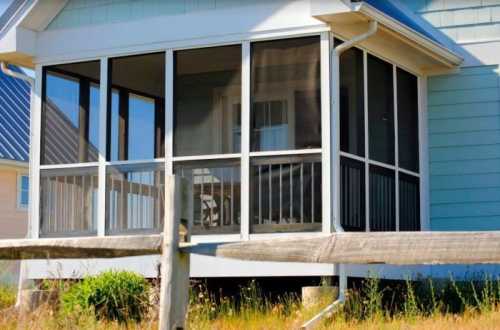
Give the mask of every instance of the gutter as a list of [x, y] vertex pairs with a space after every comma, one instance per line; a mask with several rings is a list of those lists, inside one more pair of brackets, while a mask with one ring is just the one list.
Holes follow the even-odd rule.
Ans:
[[[334, 133], [330, 135], [330, 142], [332, 151], [334, 147], [337, 155], [340, 153], [340, 90], [339, 86], [340, 78], [340, 67], [339, 63], [340, 55], [357, 44], [367, 39], [375, 34], [378, 29], [378, 22], [375, 20], [371, 20], [367, 31], [346, 41], [340, 45], [332, 49], [331, 84], [331, 107], [330, 126]], [[311, 329], [315, 327], [319, 321], [333, 313], [335, 309], [345, 303], [347, 284], [347, 277], [344, 264], [338, 264], [339, 268], [339, 293], [338, 298], [319, 313], [301, 326], [301, 329]], [[334, 220], [334, 228], [336, 233], [344, 233], [340, 218], [340, 211], [338, 203], [340, 194], [340, 156], [335, 160], [332, 154], [332, 162], [336, 162], [336, 166], [331, 166], [331, 186], [335, 188], [334, 199], [336, 214], [331, 213]]]
[[0, 70], [6, 75], [14, 78], [23, 80], [29, 83], [32, 89], [34, 86], [35, 80], [31, 77], [25, 74], [20, 73], [12, 70], [8, 68], [7, 64], [3, 61], [1, 62], [0, 63]]
[[450, 50], [418, 32], [402, 24], [393, 18], [381, 12], [372, 6], [364, 2], [358, 3], [351, 3], [352, 10], [363, 14], [378, 22], [388, 28], [389, 31], [393, 31], [403, 36], [416, 44], [413, 45], [422, 45], [421, 49], [431, 56], [439, 60], [451, 68], [457, 67], [463, 62], [463, 58]]

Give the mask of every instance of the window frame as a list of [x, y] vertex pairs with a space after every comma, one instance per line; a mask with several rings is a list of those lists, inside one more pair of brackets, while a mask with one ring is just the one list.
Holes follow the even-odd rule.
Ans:
[[[427, 208], [427, 194], [428, 184], [425, 179], [428, 175], [428, 168], [426, 165], [427, 157], [425, 133], [426, 132], [424, 108], [426, 110], [425, 100], [422, 86], [425, 82], [425, 77], [420, 74], [381, 55], [376, 53], [365, 47], [357, 45], [353, 47], [362, 51], [363, 55], [364, 130], [364, 157], [363, 157], [340, 150], [340, 141], [338, 141], [338, 153], [336, 161], [336, 166], [340, 167], [340, 158], [345, 157], [363, 163], [365, 170], [364, 174], [365, 186], [365, 231], [370, 233], [370, 166], [376, 166], [393, 171], [395, 180], [395, 212], [396, 232], [400, 230], [400, 209], [399, 186], [399, 173], [403, 173], [418, 179], [419, 194], [420, 227], [420, 231], [428, 229]], [[369, 149], [368, 90], [368, 55], [373, 56], [390, 64], [392, 68], [393, 91], [394, 133], [394, 165], [385, 163], [370, 159]], [[413, 75], [417, 78], [418, 120], [418, 133], [417, 137], [419, 156], [419, 172], [410, 171], [399, 166], [398, 112], [398, 98], [397, 90], [398, 86], [397, 75], [398, 68], [403, 70]], [[337, 215], [340, 216], [340, 196], [336, 196], [338, 206]], [[334, 38], [344, 42], [344, 38], [336, 34], [332, 34], [332, 39]], [[336, 83], [340, 88], [340, 78]]]
[[[17, 191], [16, 195], [17, 205], [17, 209], [23, 211], [28, 211], [29, 206], [30, 202], [30, 189], [31, 191], [30, 179], [29, 174], [26, 172], [18, 172], [17, 177]], [[25, 205], [22, 202], [22, 191], [23, 193], [22, 184], [22, 180], [25, 176], [26, 177], [28, 181], [28, 189], [27, 191], [28, 195], [28, 199]]]

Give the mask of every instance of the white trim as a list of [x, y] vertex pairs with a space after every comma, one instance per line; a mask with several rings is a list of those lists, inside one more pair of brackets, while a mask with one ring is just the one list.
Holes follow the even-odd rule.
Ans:
[[330, 93], [331, 87], [330, 73], [331, 67], [330, 63], [331, 59], [330, 55], [333, 45], [333, 41], [329, 32], [325, 32], [321, 34], [320, 48], [321, 88], [321, 148], [318, 152], [322, 152], [322, 223], [322, 233], [331, 233], [333, 228], [331, 215], [332, 203], [332, 197], [330, 171], [331, 161], [330, 136], [331, 132], [330, 127], [330, 111], [331, 97]]
[[[374, 165], [392, 170], [394, 170], [397, 168], [393, 165], [391, 165], [372, 160], [342, 151], [340, 151], [340, 155], [344, 157], [348, 158], [362, 162], [365, 162], [369, 164]], [[407, 170], [403, 168], [398, 167], [397, 169], [399, 172], [407, 174], [413, 176], [418, 177], [422, 176], [419, 173]]]
[[37, 65], [35, 69], [35, 83], [30, 114], [31, 114], [32, 133], [31, 140], [31, 154], [32, 160], [30, 163], [30, 174], [31, 172], [30, 185], [31, 196], [30, 205], [30, 221], [29, 236], [32, 238], [38, 238], [39, 236], [40, 221], [39, 210], [40, 186], [40, 168], [41, 124], [42, 102], [43, 68], [41, 65]]
[[363, 70], [364, 102], [364, 142], [365, 150], [364, 155], [365, 161], [364, 163], [365, 173], [365, 231], [370, 233], [370, 193], [369, 170], [369, 144], [368, 109], [368, 54], [366, 50], [363, 50]]
[[399, 172], [409, 175], [417, 177], [420, 177], [421, 175], [419, 173], [404, 169], [405, 168], [398, 167], [398, 172]]
[[306, 149], [288, 150], [266, 151], [251, 152], [249, 153], [250, 157], [257, 157], [272, 156], [293, 155], [314, 154], [321, 154], [323, 149], [319, 148], [315, 148], [313, 149]]
[[[16, 179], [17, 183], [16, 198], [16, 206], [18, 210], [23, 211], [28, 211], [29, 207], [29, 193], [30, 189], [29, 178], [29, 173], [25, 170], [17, 172]], [[28, 180], [28, 200], [26, 205], [21, 204], [22, 188], [22, 178], [27, 176]]]
[[136, 165], [152, 163], [162, 163], [166, 160], [163, 158], [154, 158], [156, 159], [151, 159], [131, 160], [125, 160], [107, 161], [104, 163], [108, 166], [112, 166], [129, 165]]
[[419, 109], [418, 113], [419, 129], [419, 153], [420, 193], [420, 216], [421, 230], [424, 231], [431, 230], [430, 217], [430, 205], [429, 164], [428, 128], [428, 122], [427, 115], [428, 111], [427, 104], [427, 77], [421, 75], [418, 79], [418, 91]]
[[108, 58], [105, 57], [100, 59], [100, 98], [99, 121], [99, 137], [98, 178], [98, 194], [97, 225], [97, 236], [105, 236], [106, 232], [106, 158], [107, 152], [106, 148], [107, 144], [107, 111], [108, 79]]
[[250, 111], [251, 67], [251, 45], [249, 41], [245, 41], [242, 45], [242, 49], [241, 98], [241, 182], [240, 187], [241, 191], [240, 195], [241, 201], [241, 208], [240, 212], [241, 216], [241, 220], [240, 227], [242, 240], [248, 240], [250, 233]]
[[44, 56], [34, 59], [34, 63], [45, 65], [43, 66], [67, 63], [79, 62], [98, 59], [103, 56], [112, 57], [117, 57], [144, 54], [151, 53], [164, 52], [168, 50], [180, 50], [196, 48], [201, 48], [241, 44], [248, 41], [261, 41], [302, 37], [314, 35], [318, 35], [323, 32], [330, 31], [330, 26], [323, 23], [314, 26], [306, 27], [279, 29], [255, 32], [231, 34], [227, 35], [178, 40], [144, 44], [131, 46], [78, 52], [60, 55]]
[[340, 155], [344, 157], [350, 158], [361, 162], [365, 162], [367, 161], [365, 157], [361, 157], [353, 154], [347, 153], [349, 152], [340, 151]]
[[[399, 168], [399, 152], [398, 129], [398, 99], [397, 72], [397, 67], [394, 65], [392, 65], [393, 83], [393, 99], [394, 137], [394, 163], [396, 168]], [[395, 189], [395, 209], [396, 231], [399, 231], [400, 225], [400, 219], [399, 208], [400, 210], [399, 201], [399, 172], [397, 169], [395, 172], [395, 183], [394, 181]]]
[[[69, 164], [56, 164], [44, 165], [40, 165], [40, 170], [60, 169], [71, 168], [75, 168], [94, 167], [98, 167], [100, 163], [100, 158], [98, 162], [73, 163]], [[101, 153], [100, 152], [99, 155], [99, 159], [101, 155]], [[99, 131], [102, 128], [100, 127], [99, 127]], [[99, 143], [101, 142], [100, 140]], [[105, 158], [105, 153], [104, 156]]]
[[227, 154], [219, 154], [207, 155], [185, 156], [177, 156], [173, 157], [173, 161], [176, 162], [189, 161], [206, 160], [227, 159], [234, 159], [238, 158], [238, 160], [241, 156], [241, 154], [239, 153], [231, 153]]
[[330, 158], [329, 175], [331, 195], [332, 204], [330, 212], [329, 212], [332, 223], [335, 223], [334, 230], [342, 230], [340, 215], [340, 140], [340, 99], [340, 57], [337, 53], [336, 55], [332, 39], [332, 50], [330, 62], [331, 63], [330, 72], [331, 81], [330, 90], [330, 111], [329, 122], [330, 132], [329, 136]]
[[169, 175], [173, 175], [173, 139], [174, 131], [173, 133], [174, 125], [174, 92], [173, 94], [174, 88], [173, 86], [174, 82], [174, 54], [172, 50], [166, 50], [165, 55], [165, 176]]

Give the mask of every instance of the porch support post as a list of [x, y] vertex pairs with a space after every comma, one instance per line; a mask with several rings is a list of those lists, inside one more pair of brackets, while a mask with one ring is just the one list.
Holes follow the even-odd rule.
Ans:
[[[189, 266], [190, 262], [189, 253], [184, 253], [179, 250], [180, 235], [179, 234], [182, 214], [185, 214], [187, 218], [191, 218], [192, 201], [192, 194], [189, 183], [179, 177], [170, 175], [166, 175], [165, 182], [165, 220], [162, 246], [161, 269], [160, 304], [159, 319], [159, 330], [184, 329], [189, 299]], [[187, 223], [187, 232], [189, 233], [190, 225], [193, 219], [186, 219]]]

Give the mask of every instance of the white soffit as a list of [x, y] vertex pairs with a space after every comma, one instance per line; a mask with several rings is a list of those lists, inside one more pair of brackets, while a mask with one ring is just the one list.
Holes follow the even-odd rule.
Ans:
[[414, 30], [392, 17], [380, 11], [363, 1], [357, 2], [338, 0], [311, 0], [311, 15], [330, 24], [335, 34], [347, 39], [367, 31], [369, 20], [376, 20], [379, 24], [379, 30], [375, 35], [360, 44], [380, 55], [387, 57], [423, 74], [435, 74], [457, 69], [463, 61], [461, 57], [446, 47]]

